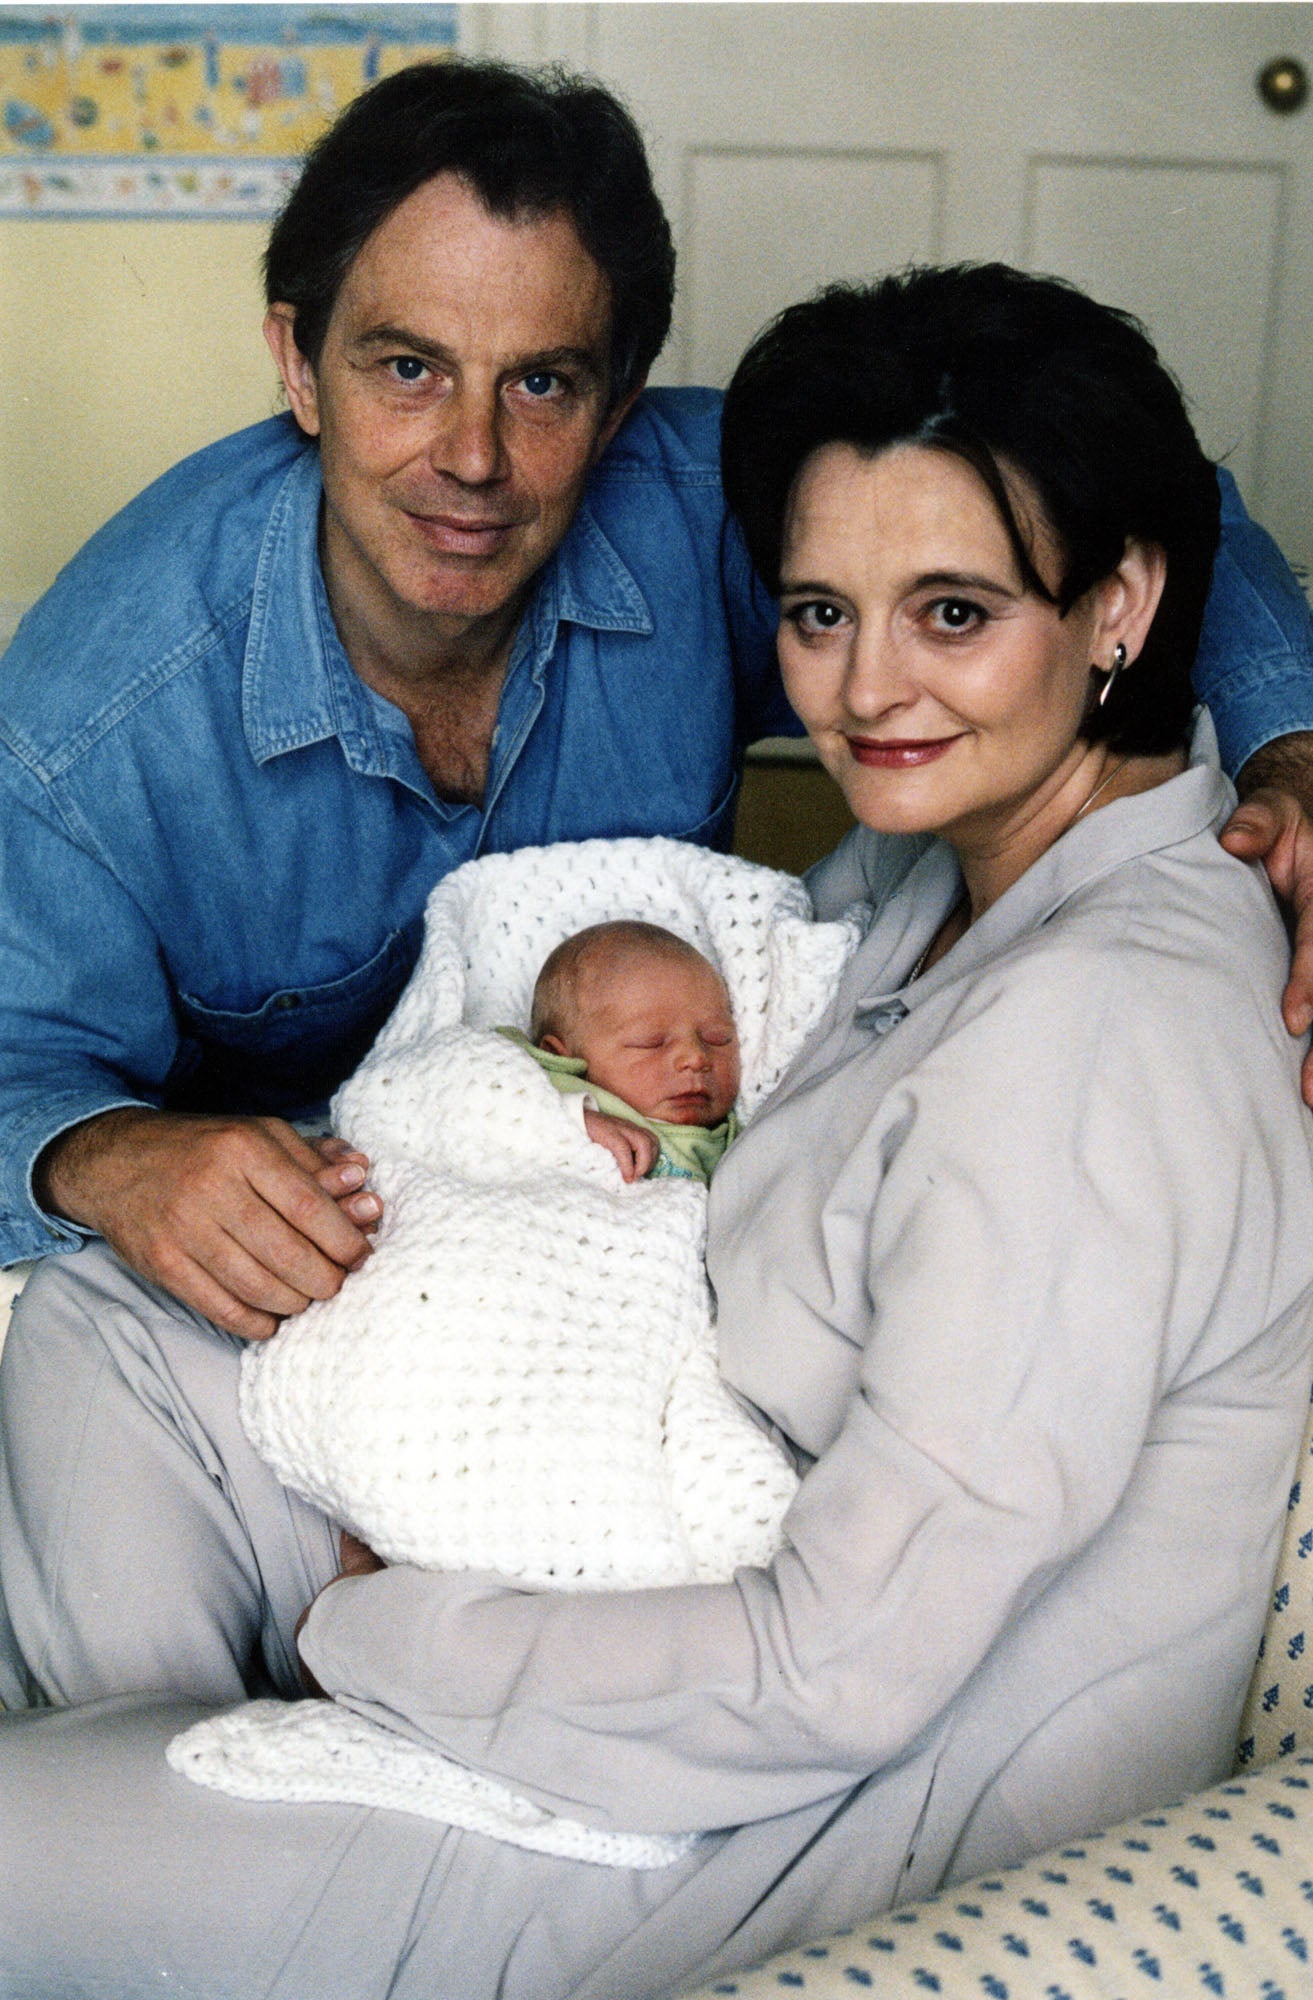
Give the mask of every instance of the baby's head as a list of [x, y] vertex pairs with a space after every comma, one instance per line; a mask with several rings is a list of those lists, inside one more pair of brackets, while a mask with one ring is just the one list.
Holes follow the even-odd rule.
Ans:
[[738, 1037], [725, 984], [710, 962], [692, 946], [658, 926], [636, 920], [593, 925], [564, 941], [547, 958], [534, 989], [530, 1038], [545, 1050], [584, 1059], [589, 1080], [620, 1097], [641, 1114], [667, 1123], [716, 1126], [730, 1113], [740, 1085]]

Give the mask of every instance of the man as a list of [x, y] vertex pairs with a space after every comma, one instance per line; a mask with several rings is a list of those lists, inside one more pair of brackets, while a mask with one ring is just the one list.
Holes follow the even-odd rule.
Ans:
[[314, 1109], [364, 1051], [414, 965], [425, 893], [447, 869], [479, 852], [584, 835], [663, 832], [727, 846], [742, 743], [790, 722], [774, 675], [769, 612], [724, 521], [715, 467], [717, 407], [710, 396], [667, 399], [631, 424], [624, 450], [597, 466], [633, 406], [669, 323], [674, 254], [636, 131], [606, 93], [475, 66], [417, 68], [380, 86], [347, 112], [306, 173], [268, 249], [269, 338], [294, 414], [228, 441], [180, 468], [104, 531], [25, 623], [8, 657], [0, 701], [11, 722], [8, 950], [12, 1061], [0, 1087], [7, 1260], [102, 1235], [139, 1271], [229, 1330], [252, 1338], [335, 1285], [366, 1249], [367, 1198], [337, 1207], [360, 1163], [324, 1168], [280, 1116]]
[[[6, 797], [0, 1256], [88, 1248], [46, 1261], [17, 1312], [2, 1379], [8, 1491], [0, 1495], [0, 1581], [16, 1633], [9, 1697], [70, 1702], [141, 1686], [178, 1686], [210, 1699], [297, 1681], [291, 1625], [323, 1568], [328, 1528], [279, 1492], [218, 1556], [199, 1520], [207, 1493], [239, 1485], [240, 1430], [195, 1436], [196, 1411], [231, 1404], [229, 1335], [257, 1339], [311, 1299], [330, 1296], [364, 1255], [377, 1210], [360, 1157], [303, 1139], [288, 1119], [317, 1108], [367, 1046], [414, 964], [427, 889], [472, 854], [558, 839], [656, 832], [727, 845], [742, 744], [790, 724], [773, 665], [772, 615], [723, 510], [716, 464], [718, 405], [705, 391], [640, 395], [669, 323], [674, 257], [636, 129], [602, 89], [475, 64], [416, 67], [379, 85], [350, 108], [312, 157], [268, 248], [266, 330], [292, 412], [189, 459], [102, 530], [25, 622], [0, 671], [0, 782]], [[1300, 747], [1260, 751], [1274, 734], [1313, 728], [1313, 661], [1306, 608], [1274, 550], [1228, 498], [1229, 530], [1199, 672], [1232, 762], [1284, 756], [1299, 777]], [[185, 1446], [200, 1485], [175, 1516], [132, 1439], [144, 1406]], [[1298, 813], [1251, 807], [1250, 848], [1277, 845], [1276, 872], [1290, 885], [1300, 875]], [[103, 1401], [101, 1339], [127, 1403]], [[130, 1568], [106, 1588], [105, 1550], [131, 1551]]]

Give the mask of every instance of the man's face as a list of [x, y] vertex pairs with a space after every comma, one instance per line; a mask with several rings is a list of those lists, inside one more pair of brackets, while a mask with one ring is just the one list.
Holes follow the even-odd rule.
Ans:
[[265, 328], [301, 427], [320, 438], [325, 501], [323, 561], [335, 610], [382, 633], [413, 630], [416, 613], [435, 635], [456, 640], [482, 623], [515, 619], [532, 578], [566, 534], [590, 468], [630, 406], [607, 413], [607, 359], [611, 320], [609, 286], [564, 212], [513, 223], [494, 217], [456, 176], [442, 173], [404, 201], [368, 239], [342, 284], [317, 367], [311, 368], [292, 342], [289, 308], [273, 307]]

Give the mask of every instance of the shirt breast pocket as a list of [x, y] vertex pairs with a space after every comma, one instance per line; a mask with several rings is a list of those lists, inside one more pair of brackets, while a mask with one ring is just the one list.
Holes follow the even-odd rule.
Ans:
[[165, 1088], [164, 1104], [170, 1109], [300, 1116], [320, 1109], [335, 1087], [359, 1064], [396, 1002], [418, 956], [422, 919], [388, 935], [380, 949], [358, 968], [328, 983], [274, 990], [254, 1009], [237, 1011], [213, 1007], [184, 992], [176, 998], [182, 1044]]
[[694, 826], [672, 832], [672, 837], [721, 852], [729, 852], [733, 839], [740, 782], [737, 774], [711, 812]]

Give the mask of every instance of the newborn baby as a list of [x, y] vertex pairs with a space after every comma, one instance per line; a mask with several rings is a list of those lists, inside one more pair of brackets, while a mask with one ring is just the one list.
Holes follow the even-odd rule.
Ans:
[[700, 952], [668, 930], [644, 921], [616, 921], [589, 926], [558, 945], [543, 965], [535, 985], [529, 1037], [502, 1030], [535, 1057], [567, 1100], [576, 1105], [588, 1136], [611, 1153], [627, 1183], [645, 1177], [707, 1181], [737, 1131], [733, 1108], [740, 1084], [739, 1041], [727, 989], [719, 973]]

